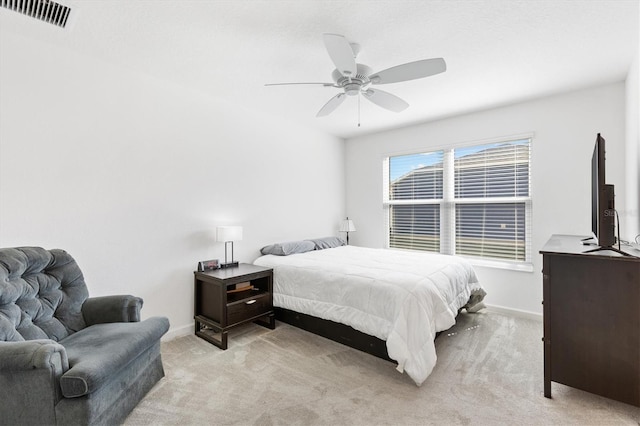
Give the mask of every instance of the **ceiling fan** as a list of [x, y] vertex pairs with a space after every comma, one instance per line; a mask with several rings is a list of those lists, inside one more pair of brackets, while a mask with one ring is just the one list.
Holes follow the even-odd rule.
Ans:
[[361, 46], [355, 43], [349, 43], [343, 35], [324, 33], [323, 40], [327, 51], [336, 68], [332, 73], [333, 83], [270, 83], [265, 86], [292, 85], [319, 85], [338, 88], [343, 91], [331, 98], [317, 113], [317, 117], [327, 116], [343, 103], [347, 96], [354, 96], [361, 95], [373, 103], [381, 107], [394, 112], [401, 112], [409, 106], [407, 102], [392, 94], [378, 89], [371, 88], [372, 85], [377, 85], [401, 82], [422, 78], [444, 72], [446, 68], [446, 64], [443, 58], [424, 59], [395, 66], [376, 73], [367, 65], [356, 63], [356, 58]]

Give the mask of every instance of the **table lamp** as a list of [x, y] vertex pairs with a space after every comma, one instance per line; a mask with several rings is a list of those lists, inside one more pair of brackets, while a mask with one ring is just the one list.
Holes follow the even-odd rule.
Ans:
[[[216, 241], [223, 242], [225, 243], [225, 262], [220, 265], [220, 268], [238, 267], [239, 263], [234, 260], [233, 247], [234, 241], [241, 241], [243, 236], [243, 228], [240, 226], [217, 226], [216, 229]], [[228, 255], [228, 249], [229, 245], [231, 248], [231, 259], [229, 262]]]
[[346, 238], [347, 246], [349, 243], [349, 232], [355, 232], [356, 230], [353, 221], [348, 219], [348, 216], [346, 219], [342, 221], [340, 228], [340, 231], [346, 233]]

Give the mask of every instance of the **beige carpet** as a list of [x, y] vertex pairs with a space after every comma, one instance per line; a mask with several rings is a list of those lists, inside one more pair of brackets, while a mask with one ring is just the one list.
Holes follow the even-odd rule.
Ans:
[[162, 349], [166, 375], [128, 417], [126, 425], [222, 425], [229, 424], [252, 425], [469, 425], [548, 425], [553, 424], [640, 425], [640, 409], [554, 383], [552, 387], [553, 399], [543, 398], [542, 322], [512, 317], [485, 311], [477, 314], [460, 314], [457, 325], [436, 340], [438, 362], [432, 374], [420, 388], [410, 378], [397, 372], [393, 364], [281, 323], [273, 331], [253, 324], [238, 328], [230, 333], [229, 350], [223, 351], [194, 336], [185, 336], [164, 344]]

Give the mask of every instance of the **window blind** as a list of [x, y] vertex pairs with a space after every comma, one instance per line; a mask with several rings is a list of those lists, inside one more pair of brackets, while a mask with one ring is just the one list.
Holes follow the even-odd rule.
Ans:
[[529, 168], [530, 158], [530, 140], [526, 139], [516, 141], [471, 147], [454, 150], [455, 254], [518, 261], [527, 261], [527, 245], [530, 240], [527, 217], [530, 212], [530, 200], [529, 196], [530, 180]]
[[390, 247], [408, 249], [438, 252], [440, 251], [440, 204], [418, 204], [416, 205], [391, 205], [390, 212], [391, 223], [389, 237], [389, 243]]
[[454, 150], [455, 198], [488, 198], [529, 196], [529, 161], [530, 157], [529, 140], [479, 146]]
[[389, 214], [389, 246], [395, 248], [421, 250], [438, 252], [440, 248], [440, 203], [443, 197], [443, 151], [393, 157], [389, 158], [389, 177], [391, 181], [388, 186]]
[[455, 254], [521, 261], [526, 261], [526, 238], [525, 203], [505, 203], [489, 204], [476, 203], [472, 204], [456, 204], [455, 239]]
[[430, 153], [391, 157], [389, 162], [391, 183], [389, 189], [389, 200], [440, 200], [443, 196], [443, 161], [444, 151], [439, 151]]

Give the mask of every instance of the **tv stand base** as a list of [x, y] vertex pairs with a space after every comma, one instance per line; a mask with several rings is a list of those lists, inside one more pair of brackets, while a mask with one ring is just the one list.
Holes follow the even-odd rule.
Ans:
[[599, 247], [585, 251], [584, 253], [590, 253], [604, 251], [612, 251], [625, 256], [634, 257], [636, 257], [619, 249], [614, 247], [599, 246]]

